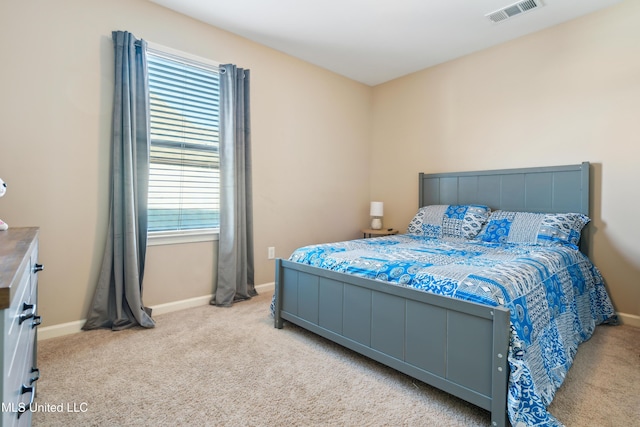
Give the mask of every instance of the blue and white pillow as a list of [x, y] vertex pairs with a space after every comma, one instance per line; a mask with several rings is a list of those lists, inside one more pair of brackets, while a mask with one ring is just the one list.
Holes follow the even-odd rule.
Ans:
[[457, 238], [472, 239], [476, 237], [487, 221], [490, 213], [490, 208], [483, 205], [431, 205], [420, 208], [408, 226], [407, 233], [432, 238]]
[[590, 218], [584, 214], [576, 213], [535, 213], [500, 211], [493, 211], [490, 216], [486, 225], [478, 236], [479, 239], [485, 242], [512, 243], [524, 243], [545, 245], [566, 244], [577, 246], [584, 226], [590, 222]]

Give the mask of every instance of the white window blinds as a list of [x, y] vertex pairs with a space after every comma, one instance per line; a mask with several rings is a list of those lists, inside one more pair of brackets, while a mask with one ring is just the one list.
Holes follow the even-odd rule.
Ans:
[[205, 65], [150, 49], [147, 55], [149, 79], [151, 140], [148, 206], [148, 231], [177, 231], [219, 228], [219, 76], [217, 67]]

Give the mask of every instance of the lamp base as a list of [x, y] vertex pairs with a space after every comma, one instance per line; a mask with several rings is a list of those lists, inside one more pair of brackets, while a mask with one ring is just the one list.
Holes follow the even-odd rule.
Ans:
[[375, 230], [380, 230], [382, 227], [382, 222], [381, 218], [376, 218], [373, 218], [371, 222], [371, 228]]

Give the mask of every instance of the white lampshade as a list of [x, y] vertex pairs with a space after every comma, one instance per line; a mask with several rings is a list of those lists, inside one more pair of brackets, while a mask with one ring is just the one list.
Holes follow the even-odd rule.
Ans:
[[383, 215], [383, 202], [379, 202], [375, 201], [370, 203], [370, 216], [378, 217], [382, 217]]

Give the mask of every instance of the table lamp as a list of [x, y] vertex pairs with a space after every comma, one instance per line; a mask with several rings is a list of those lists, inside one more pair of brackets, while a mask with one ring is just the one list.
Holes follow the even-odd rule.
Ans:
[[371, 229], [378, 230], [382, 228], [383, 206], [383, 202], [373, 201], [370, 205], [370, 216], [372, 217], [371, 224]]

